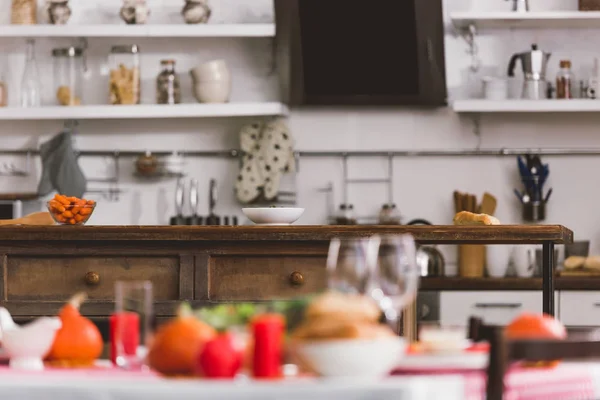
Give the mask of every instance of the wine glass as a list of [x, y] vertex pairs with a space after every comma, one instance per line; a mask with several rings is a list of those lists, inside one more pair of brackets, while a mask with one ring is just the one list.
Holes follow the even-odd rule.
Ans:
[[419, 272], [416, 262], [416, 244], [411, 235], [389, 235], [381, 237], [377, 236], [371, 238], [367, 248], [367, 258], [372, 276], [367, 289], [367, 294], [378, 302], [388, 321], [393, 322], [399, 318], [401, 310], [413, 301], [416, 296], [419, 276]]
[[331, 240], [327, 259], [328, 287], [331, 289], [346, 293], [365, 294], [372, 274], [371, 275], [370, 264], [367, 259], [367, 247], [369, 244], [369, 239], [341, 239], [335, 238]]

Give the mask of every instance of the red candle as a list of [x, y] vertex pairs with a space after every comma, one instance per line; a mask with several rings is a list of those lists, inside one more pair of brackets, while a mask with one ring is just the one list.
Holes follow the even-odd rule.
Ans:
[[139, 314], [131, 312], [122, 312], [111, 315], [109, 321], [110, 347], [110, 355], [112, 363], [117, 366], [116, 360], [118, 353], [117, 346], [120, 341], [121, 353], [125, 355], [136, 355], [137, 349], [139, 345], [140, 339]]
[[252, 325], [254, 341], [253, 368], [253, 376], [256, 378], [277, 378], [281, 377], [281, 369], [284, 329], [285, 329], [285, 320], [281, 315], [273, 314], [266, 314], [257, 317], [253, 320]]

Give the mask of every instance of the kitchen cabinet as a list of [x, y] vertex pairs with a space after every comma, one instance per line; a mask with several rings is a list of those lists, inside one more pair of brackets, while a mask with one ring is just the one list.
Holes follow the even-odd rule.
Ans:
[[[542, 299], [537, 291], [459, 291], [442, 291], [440, 295], [440, 321], [441, 325], [458, 326], [465, 326], [469, 318], [473, 316], [483, 318], [486, 323], [497, 325], [505, 325], [521, 313], [526, 312], [539, 313], [542, 307]], [[558, 294], [555, 294], [555, 302], [558, 302]]]
[[560, 297], [559, 305], [560, 319], [566, 326], [573, 327], [600, 327], [600, 294], [596, 291], [562, 291], [558, 293]]
[[275, 0], [277, 59], [283, 99], [292, 105], [419, 105], [440, 106], [446, 104], [446, 93], [442, 7], [442, 0], [373, 0], [366, 2], [359, 0]]

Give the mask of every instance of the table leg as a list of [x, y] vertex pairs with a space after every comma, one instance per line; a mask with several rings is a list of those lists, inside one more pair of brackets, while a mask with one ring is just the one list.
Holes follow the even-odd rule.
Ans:
[[554, 301], [554, 242], [544, 242], [543, 245], [542, 268], [543, 294], [543, 312], [549, 315], [555, 316]]

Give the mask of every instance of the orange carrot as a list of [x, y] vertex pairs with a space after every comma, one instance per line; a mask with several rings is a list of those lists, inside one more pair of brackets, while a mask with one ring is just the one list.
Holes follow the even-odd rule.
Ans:
[[85, 220], [85, 217], [81, 215], [75, 215], [74, 220], [75, 218], [76, 222], [81, 222]]
[[88, 200], [87, 203], [89, 205], [93, 205], [91, 206], [95, 205], [95, 201], [93, 200]]
[[76, 206], [71, 209], [72, 214], [75, 215], [79, 213], [81, 209], [81, 207], [77, 206]]
[[73, 225], [77, 222], [76, 221], [75, 219], [69, 219], [69, 221], [68, 222]]
[[78, 200], [76, 203], [77, 206], [82, 207], [86, 205], [87, 204], [86, 200], [81, 199], [83, 200]]
[[86, 216], [91, 214], [92, 212], [92, 208], [88, 207], [84, 208], [82, 208], [79, 213], [81, 215]]
[[70, 205], [70, 202], [65, 196], [61, 195], [56, 195], [55, 198], [58, 202], [66, 206]]
[[73, 213], [70, 211], [66, 211], [62, 213], [62, 216], [66, 218], [73, 218]]
[[55, 216], [58, 221], [61, 222], [66, 222], [66, 218], [65, 218], [61, 215], [57, 215]]

